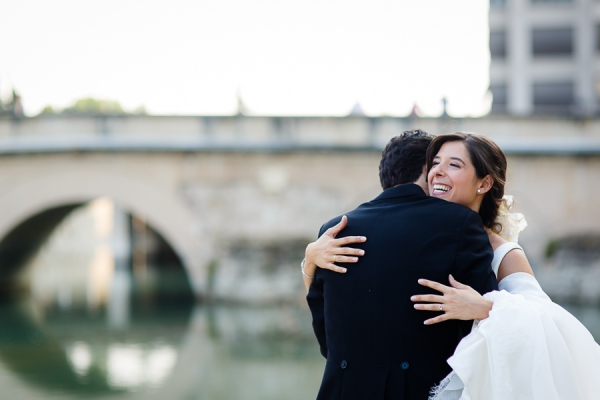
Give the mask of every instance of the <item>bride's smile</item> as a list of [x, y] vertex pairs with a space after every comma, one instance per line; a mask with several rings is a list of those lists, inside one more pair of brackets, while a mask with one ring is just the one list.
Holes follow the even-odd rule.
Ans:
[[451, 187], [447, 185], [441, 184], [434, 182], [433, 185], [432, 195], [439, 195], [448, 193], [452, 188]]
[[481, 179], [477, 177], [476, 172], [468, 152], [463, 142], [457, 141], [452, 141], [443, 144], [436, 156], [434, 157], [431, 168], [428, 175], [428, 180], [431, 196], [438, 197], [442, 199], [464, 205], [478, 212], [484, 195], [488, 188], [487, 180], [489, 180], [489, 176]]

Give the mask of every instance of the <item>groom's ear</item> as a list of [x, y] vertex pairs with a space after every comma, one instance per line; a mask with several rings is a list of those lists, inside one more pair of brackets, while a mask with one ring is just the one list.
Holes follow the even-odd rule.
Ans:
[[414, 183], [420, 186], [427, 195], [429, 192], [428, 186], [428, 182], [427, 165], [423, 165], [422, 173], [419, 177]]

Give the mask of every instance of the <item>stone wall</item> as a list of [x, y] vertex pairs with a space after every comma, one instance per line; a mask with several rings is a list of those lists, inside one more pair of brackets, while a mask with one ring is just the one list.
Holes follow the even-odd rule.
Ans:
[[[594, 150], [600, 139], [600, 121], [594, 120], [481, 118], [456, 120], [446, 119], [346, 118], [195, 117], [125, 117], [101, 119], [36, 118], [19, 121], [0, 120], [0, 199], [0, 237], [4, 235], [26, 218], [51, 206], [85, 201], [108, 195], [127, 210], [142, 216], [165, 237], [186, 265], [196, 293], [207, 294], [209, 279], [216, 279], [210, 289], [217, 298], [229, 293], [239, 301], [251, 297], [269, 300], [272, 292], [288, 298], [301, 287], [298, 265], [302, 244], [315, 237], [321, 224], [379, 194], [378, 167], [381, 148], [389, 138], [405, 129], [421, 127], [435, 134], [458, 129], [488, 134], [502, 145], [509, 157], [508, 193], [515, 196], [518, 211], [524, 213], [530, 225], [520, 237], [536, 273], [544, 274], [545, 250], [549, 242], [567, 235], [600, 231], [600, 208], [596, 206], [600, 193], [600, 151]], [[95, 147], [100, 137], [106, 147]], [[118, 141], [128, 137], [138, 137], [128, 142]]]

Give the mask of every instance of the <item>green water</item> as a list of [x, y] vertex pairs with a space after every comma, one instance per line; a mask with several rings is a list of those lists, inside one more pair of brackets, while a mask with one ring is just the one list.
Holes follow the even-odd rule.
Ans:
[[[163, 305], [132, 304], [127, 321], [115, 324], [105, 311], [82, 309], [63, 310], [55, 306], [44, 308], [28, 300], [0, 303], [0, 399], [78, 399], [82, 398], [141, 399], [210, 399], [219, 400], [264, 399], [313, 399], [319, 386], [324, 364], [312, 333], [309, 311], [301, 306], [260, 308], [223, 306], [218, 307], [196, 306], [190, 303]], [[567, 306], [592, 332], [598, 341], [600, 337], [600, 309]]]
[[133, 306], [126, 327], [114, 328], [104, 313], [85, 310], [69, 310], [49, 309], [42, 312], [29, 302], [13, 302], [0, 305], [0, 399], [73, 399], [77, 398], [162, 399], [304, 399], [315, 397], [324, 365], [311, 331], [309, 311], [294, 307], [272, 308], [193, 307], [180, 304], [150, 309]]

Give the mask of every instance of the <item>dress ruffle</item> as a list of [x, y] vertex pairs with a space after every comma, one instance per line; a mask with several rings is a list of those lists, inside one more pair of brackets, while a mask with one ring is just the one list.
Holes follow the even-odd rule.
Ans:
[[550, 299], [543, 291], [534, 277], [525, 273], [515, 273], [504, 278], [499, 285], [500, 290], [489, 293], [484, 296], [494, 303], [489, 317], [476, 325], [471, 333], [461, 341], [452, 357], [447, 361], [454, 371], [432, 391], [431, 400], [566, 400], [596, 400], [600, 398], [600, 347], [585, 327], [573, 316]]

